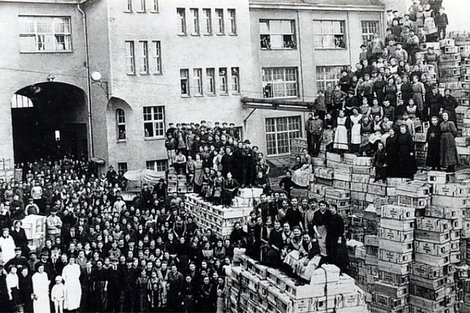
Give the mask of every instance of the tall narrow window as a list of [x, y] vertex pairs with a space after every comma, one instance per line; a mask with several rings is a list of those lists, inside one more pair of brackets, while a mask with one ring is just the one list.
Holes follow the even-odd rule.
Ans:
[[194, 83], [195, 95], [202, 95], [203, 93], [202, 73], [202, 69], [198, 68], [194, 69], [193, 70], [193, 75]]
[[126, 46], [126, 51], [127, 55], [126, 56], [126, 60], [127, 74], [130, 75], [134, 75], [135, 73], [135, 59], [134, 42], [132, 41], [127, 41], [125, 42]]
[[153, 70], [154, 74], [160, 74], [162, 73], [162, 69], [161, 50], [161, 45], [160, 41], [154, 41], [152, 42], [153, 48]]
[[164, 106], [152, 106], [150, 107], [143, 107], [144, 127], [144, 133], [146, 138], [155, 138], [164, 136]]
[[181, 34], [186, 34], [186, 13], [184, 8], [177, 8], [178, 20], [178, 28], [179, 26], [178, 33]]
[[132, 12], [132, 1], [134, 0], [127, 0], [125, 11], [126, 12]]
[[232, 88], [232, 92], [237, 93], [241, 92], [240, 91], [240, 85], [239, 72], [239, 68], [237, 67], [232, 67], [231, 70], [231, 78]]
[[146, 41], [141, 41], [139, 42], [140, 46], [140, 73], [143, 74], [147, 74], [149, 73], [149, 69], [148, 50], [148, 42]]
[[213, 68], [207, 68], [206, 71], [206, 78], [207, 84], [206, 82], [207, 88], [207, 94], [211, 95], [215, 95], [215, 69]]
[[145, 12], [146, 10], [146, 0], [137, 0], [139, 1], [139, 5], [138, 12]]
[[226, 94], [228, 93], [227, 78], [227, 68], [219, 68], [219, 74], [220, 92], [222, 94]]
[[236, 13], [236, 10], [234, 9], [228, 9], [228, 16], [230, 29], [229, 32], [230, 35], [236, 35], [237, 33]]
[[187, 69], [181, 69], [180, 72], [180, 81], [181, 95], [185, 96], [189, 96], [190, 95], [189, 88], [189, 70]]
[[192, 8], [191, 10], [190, 8], [192, 20], [192, 34], [195, 35], [199, 35], [200, 33], [199, 14], [199, 12], [197, 8]]
[[225, 30], [224, 19], [224, 14], [223, 9], [215, 9], [216, 19], [216, 30], [217, 34], [224, 34]]
[[158, 0], [151, 0], [151, 7], [150, 12], [151, 12], [155, 13], [159, 11], [159, 5]]
[[118, 141], [127, 139], [126, 138], [126, 128], [125, 113], [123, 109], [117, 109], [116, 112], [116, 117], [117, 133], [117, 137]]
[[204, 20], [203, 29], [204, 34], [209, 35], [213, 34], [212, 33], [212, 22], [211, 9], [203, 9], [203, 16]]

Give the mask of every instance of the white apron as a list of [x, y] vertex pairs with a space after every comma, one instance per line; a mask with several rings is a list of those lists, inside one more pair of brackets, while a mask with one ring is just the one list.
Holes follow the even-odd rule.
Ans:
[[33, 300], [33, 309], [34, 313], [50, 313], [49, 290], [49, 284], [50, 282], [48, 278], [47, 273], [43, 272], [44, 273], [35, 273], [32, 277], [33, 288], [33, 292], [37, 299]]
[[63, 270], [62, 274], [65, 284], [66, 295], [65, 300], [64, 308], [68, 310], [77, 310], [80, 306], [81, 296], [82, 292], [79, 278], [81, 273], [80, 271], [80, 267], [77, 263], [72, 265], [66, 265]]

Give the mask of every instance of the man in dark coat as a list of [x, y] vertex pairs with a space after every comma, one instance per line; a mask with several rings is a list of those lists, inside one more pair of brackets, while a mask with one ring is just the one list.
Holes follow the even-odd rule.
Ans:
[[428, 144], [428, 149], [427, 154], [426, 165], [432, 169], [430, 170], [440, 170], [440, 146], [441, 132], [439, 124], [438, 117], [433, 115], [431, 119], [431, 124], [427, 131], [426, 140]]
[[442, 107], [443, 98], [441, 94], [440, 94], [437, 86], [433, 85], [431, 93], [426, 95], [426, 105], [429, 109], [429, 115], [430, 117], [435, 116], [439, 116], [440, 110]]
[[0, 312], [3, 313], [8, 313], [12, 312], [9, 299], [8, 290], [6, 282], [6, 277], [3, 265], [0, 265]]
[[86, 262], [85, 270], [81, 274], [79, 279], [81, 284], [82, 294], [80, 306], [82, 312], [94, 312], [93, 303], [93, 297], [94, 299], [93, 290], [93, 278], [94, 274], [91, 261]]
[[29, 273], [28, 267], [22, 267], [21, 270], [20, 274], [18, 274], [19, 282], [19, 286], [21, 302], [22, 303], [24, 304], [24, 312], [27, 313], [32, 313], [33, 311], [33, 301], [32, 297], [33, 293], [33, 287], [32, 278], [30, 274]]
[[181, 308], [182, 295], [184, 280], [183, 275], [178, 271], [177, 267], [174, 263], [171, 267], [171, 270], [168, 276], [168, 282], [169, 286], [168, 295], [168, 309], [172, 312], [180, 312]]
[[398, 134], [396, 143], [398, 158], [398, 177], [407, 178], [412, 179], [416, 169], [414, 154], [414, 143], [412, 138], [410, 134], [407, 129], [406, 125], [402, 124], [400, 127], [400, 133]]
[[344, 229], [344, 223], [342, 217], [337, 214], [337, 209], [336, 205], [330, 205], [330, 214], [326, 220], [327, 235], [326, 236], [326, 246], [329, 263], [337, 265], [343, 273], [347, 268], [347, 253], [340, 253], [341, 248], [345, 246]]
[[449, 120], [454, 122], [455, 124], [457, 123], [456, 118], [456, 114], [455, 110], [458, 105], [458, 103], [456, 99], [451, 94], [451, 93], [450, 89], [446, 89], [442, 101], [442, 109], [443, 111], [447, 111], [449, 114]]

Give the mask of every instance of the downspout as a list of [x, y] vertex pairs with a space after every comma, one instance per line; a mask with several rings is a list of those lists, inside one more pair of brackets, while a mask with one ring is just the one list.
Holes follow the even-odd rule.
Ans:
[[[306, 101], [305, 98], [305, 92], [304, 73], [303, 60], [301, 38], [300, 14], [298, 9], [297, 12], [297, 20], [298, 32], [297, 36], [298, 40], [298, 44], [300, 63], [300, 78], [302, 82], [301, 84], [302, 92], [302, 101]], [[306, 118], [306, 112], [304, 112], [303, 115], [303, 119], [305, 122]], [[303, 134], [303, 127], [301, 127], [301, 138]]]
[[83, 28], [83, 33], [85, 41], [85, 55], [86, 59], [85, 61], [86, 73], [87, 77], [86, 79], [87, 91], [86, 98], [87, 96], [88, 115], [88, 119], [89, 129], [88, 133], [90, 145], [89, 143], [90, 150], [89, 157], [90, 158], [94, 157], [94, 149], [93, 132], [92, 115], [91, 108], [92, 110], [91, 99], [91, 78], [89, 62], [88, 34], [87, 21], [85, 12], [81, 9], [80, 4], [77, 4], [77, 9], [82, 16]]

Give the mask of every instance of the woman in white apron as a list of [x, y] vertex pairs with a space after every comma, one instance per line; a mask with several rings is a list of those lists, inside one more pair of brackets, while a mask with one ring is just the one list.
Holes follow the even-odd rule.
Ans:
[[68, 265], [65, 266], [62, 272], [62, 276], [65, 283], [66, 296], [64, 308], [70, 311], [77, 310], [80, 306], [81, 297], [82, 293], [81, 286], [79, 278], [81, 273], [79, 265], [75, 263], [75, 258], [70, 257]]
[[358, 112], [357, 108], [353, 108], [353, 115], [349, 116], [352, 124], [351, 133], [351, 151], [352, 153], [356, 153], [359, 151], [359, 147], [362, 141], [361, 132], [361, 125], [362, 115], [358, 113]]
[[39, 264], [36, 273], [32, 276], [33, 290], [34, 297], [33, 304], [33, 309], [34, 313], [50, 313], [49, 288], [50, 281], [49, 281], [47, 273], [44, 272], [44, 264]]
[[335, 131], [333, 148], [340, 151], [341, 152], [347, 151], [348, 149], [348, 142], [346, 124], [346, 119], [345, 114], [343, 110], [341, 110], [337, 119], [337, 126]]

